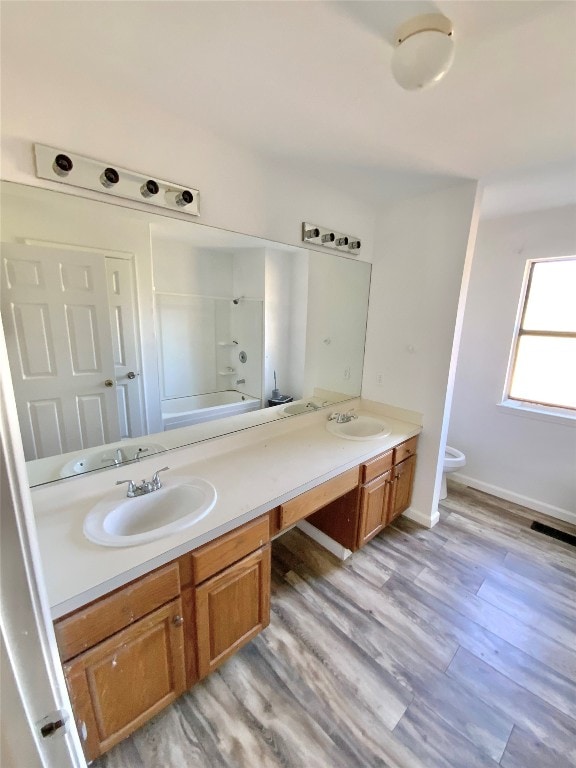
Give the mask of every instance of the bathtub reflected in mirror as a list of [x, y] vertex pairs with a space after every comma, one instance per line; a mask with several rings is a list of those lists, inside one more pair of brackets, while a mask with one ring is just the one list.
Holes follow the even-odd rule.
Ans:
[[164, 431], [177, 429], [241, 414], [260, 409], [262, 403], [259, 399], [248, 396], [235, 391], [223, 391], [214, 393], [177, 398], [162, 401], [162, 421]]

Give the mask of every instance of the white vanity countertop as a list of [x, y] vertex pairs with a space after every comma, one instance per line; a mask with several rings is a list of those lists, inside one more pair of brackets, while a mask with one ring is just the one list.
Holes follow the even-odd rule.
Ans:
[[[420, 425], [385, 416], [393, 430], [389, 437], [366, 441], [346, 440], [329, 433], [325, 428], [327, 415], [326, 410], [300, 416], [155, 456], [132, 465], [75, 478], [31, 489], [46, 588], [53, 618], [58, 618], [163, 564], [255, 518], [291, 498], [419, 433]], [[207, 516], [189, 529], [144, 545], [123, 548], [105, 547], [93, 544], [84, 537], [82, 529], [85, 516], [101, 497], [112, 489], [116, 480], [148, 478], [155, 470], [165, 465], [171, 467], [162, 477], [193, 475], [204, 478], [214, 485], [218, 495], [215, 507]], [[119, 499], [125, 492], [125, 486], [119, 486]]]

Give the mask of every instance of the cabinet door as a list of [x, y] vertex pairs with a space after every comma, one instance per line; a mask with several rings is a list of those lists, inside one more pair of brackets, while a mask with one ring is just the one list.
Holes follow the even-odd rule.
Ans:
[[87, 759], [92, 760], [129, 735], [163, 708], [174, 701], [185, 689], [185, 666], [183, 644], [183, 625], [181, 601], [176, 599], [79, 656], [64, 667], [78, 729]]
[[198, 635], [198, 671], [201, 678], [207, 675], [269, 624], [270, 612], [270, 545], [266, 545], [200, 585], [196, 590], [196, 623]]
[[389, 470], [371, 482], [361, 487], [360, 514], [360, 520], [358, 536], [358, 546], [360, 547], [376, 535], [382, 528], [386, 521], [386, 516], [389, 505], [392, 483], [392, 470]]
[[411, 500], [416, 457], [413, 455], [393, 468], [394, 477], [394, 481], [393, 493], [387, 523], [391, 523], [394, 519], [409, 507]]

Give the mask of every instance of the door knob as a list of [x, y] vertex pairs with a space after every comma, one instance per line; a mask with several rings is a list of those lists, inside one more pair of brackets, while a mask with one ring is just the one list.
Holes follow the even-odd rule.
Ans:
[[114, 381], [111, 379], [107, 379], [104, 381], [104, 385], [107, 387], [113, 387], [114, 385]]
[[173, 617], [172, 622], [174, 626], [178, 627], [182, 625], [184, 621], [183, 617], [179, 615], [177, 615]]
[[127, 378], [131, 380], [135, 379], [136, 375], [137, 374], [133, 371], [129, 371], [127, 374]]

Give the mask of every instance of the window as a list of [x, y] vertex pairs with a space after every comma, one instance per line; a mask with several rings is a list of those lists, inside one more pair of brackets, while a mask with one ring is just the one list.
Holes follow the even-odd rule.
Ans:
[[576, 410], [576, 257], [529, 262], [525, 289], [518, 326], [515, 335], [506, 395], [509, 400], [553, 408]]

